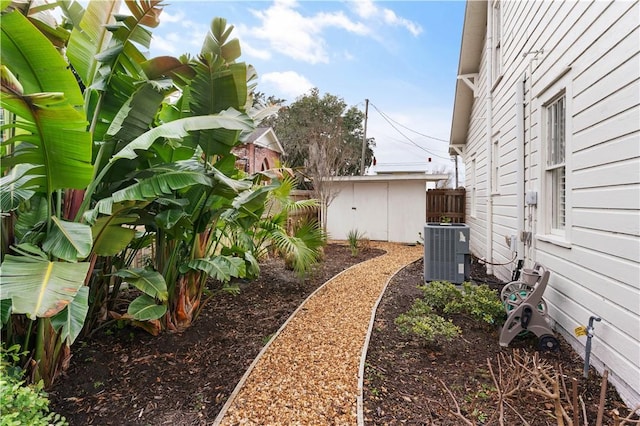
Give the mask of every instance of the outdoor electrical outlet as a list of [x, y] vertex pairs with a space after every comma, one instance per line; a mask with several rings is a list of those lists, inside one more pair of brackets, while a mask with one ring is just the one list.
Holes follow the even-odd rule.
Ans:
[[521, 241], [524, 242], [525, 245], [531, 245], [532, 233], [527, 231], [522, 231], [521, 236]]
[[514, 234], [513, 233], [510, 237], [510, 248], [512, 252], [517, 252], [517, 245], [518, 241], [516, 235]]
[[526, 195], [525, 196], [525, 203], [528, 205], [537, 205], [537, 192], [535, 191], [527, 191]]

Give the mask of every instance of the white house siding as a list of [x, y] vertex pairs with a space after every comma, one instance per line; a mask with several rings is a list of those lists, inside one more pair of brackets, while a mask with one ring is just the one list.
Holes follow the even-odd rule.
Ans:
[[[493, 223], [493, 263], [507, 263], [513, 256], [503, 237], [517, 232], [517, 171], [521, 161], [516, 154], [517, 142], [524, 140], [524, 189], [538, 192], [538, 206], [525, 209], [525, 230], [533, 232], [533, 244], [524, 251], [527, 266], [538, 260], [553, 272], [545, 296], [550, 316], [557, 328], [583, 356], [586, 339], [573, 337], [575, 327], [587, 324], [591, 315], [602, 317], [602, 322], [595, 323], [595, 336], [592, 341], [591, 363], [601, 372], [607, 367], [610, 379], [629, 406], [640, 404], [640, 18], [638, 1], [552, 1], [538, 2], [502, 1], [502, 35], [503, 77], [492, 89], [486, 84], [487, 56], [484, 46], [478, 68], [477, 87], [465, 144], [465, 163], [468, 171], [476, 162], [477, 215], [468, 217], [471, 233], [471, 251], [479, 257], [487, 256], [486, 225]], [[567, 95], [567, 232], [563, 240], [545, 235], [545, 204], [548, 198], [543, 187], [542, 147], [544, 103], [561, 90]], [[492, 135], [499, 138], [499, 187], [492, 193], [493, 215], [486, 218], [487, 189], [491, 171], [487, 170], [486, 99], [489, 92], [493, 95]], [[524, 137], [519, 136], [515, 110], [516, 85], [524, 78]], [[494, 267], [494, 274], [505, 280], [510, 279], [512, 264]], [[524, 53], [543, 49], [543, 54]]]

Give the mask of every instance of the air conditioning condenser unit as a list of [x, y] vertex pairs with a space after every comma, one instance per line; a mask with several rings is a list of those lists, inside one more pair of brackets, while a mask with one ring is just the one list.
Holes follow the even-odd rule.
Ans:
[[470, 231], [468, 225], [464, 224], [444, 223], [426, 223], [424, 229], [424, 278], [425, 282], [434, 281], [447, 281], [459, 284], [470, 279], [470, 260], [469, 241]]

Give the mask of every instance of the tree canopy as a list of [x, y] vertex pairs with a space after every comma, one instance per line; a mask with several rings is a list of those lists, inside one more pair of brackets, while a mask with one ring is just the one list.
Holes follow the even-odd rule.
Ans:
[[[316, 177], [343, 176], [360, 174], [360, 168], [365, 114], [353, 106], [348, 108], [343, 99], [328, 93], [321, 96], [318, 89], [314, 88], [307, 94], [300, 97], [289, 106], [281, 108], [277, 115], [269, 120], [284, 148], [286, 163], [292, 167], [305, 167], [309, 176]], [[368, 138], [365, 150], [365, 164], [369, 164], [373, 157], [372, 147], [376, 145], [373, 138]]]

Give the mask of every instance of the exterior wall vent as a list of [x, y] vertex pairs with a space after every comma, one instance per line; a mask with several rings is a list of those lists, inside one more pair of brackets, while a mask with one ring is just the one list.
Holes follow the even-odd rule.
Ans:
[[424, 228], [424, 278], [425, 282], [434, 281], [447, 281], [458, 284], [470, 279], [470, 258], [469, 243], [470, 231], [467, 224], [427, 223]]

